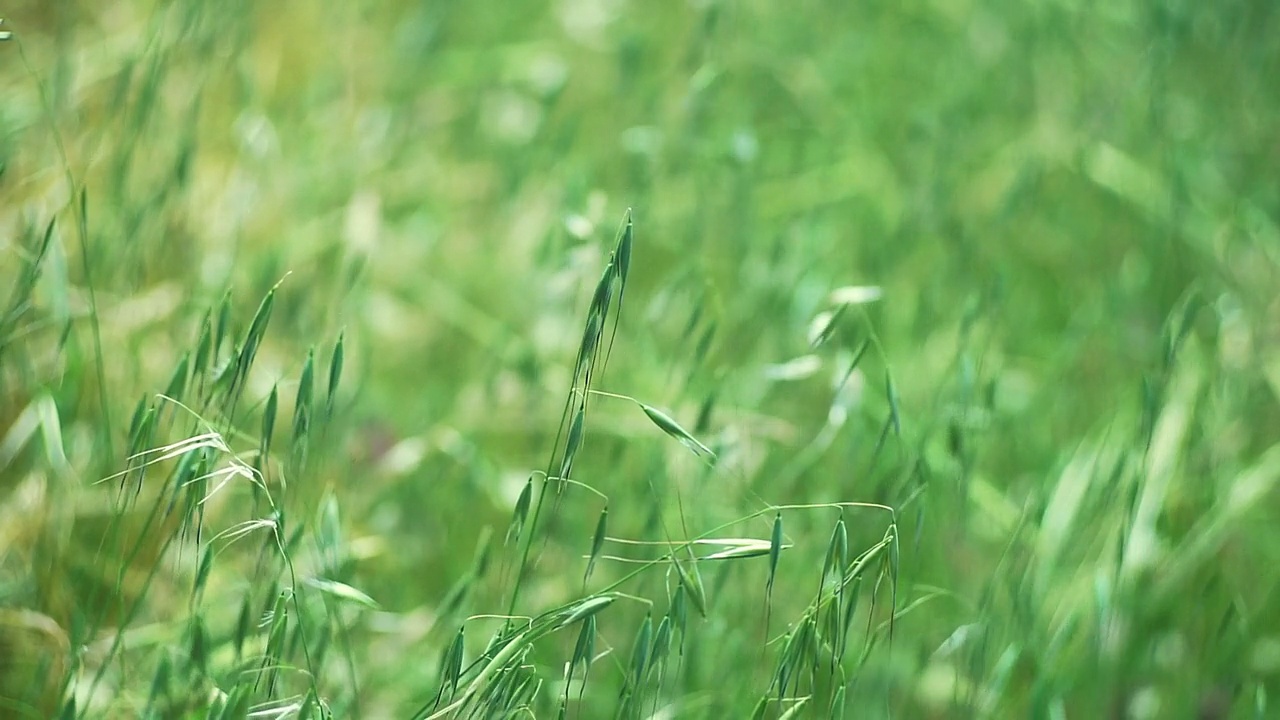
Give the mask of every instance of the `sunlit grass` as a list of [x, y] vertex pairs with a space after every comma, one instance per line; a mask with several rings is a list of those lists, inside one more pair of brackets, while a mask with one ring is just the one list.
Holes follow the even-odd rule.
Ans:
[[1280, 185], [1274, 177], [1278, 16], [1263, 3], [1018, 4], [999, 0], [921, 5], [700, 3], [661, 7], [595, 0], [473, 8], [453, 3], [285, 3], [265, 9], [186, 0], [104, 6], [21, 2], [6, 9], [0, 66], [0, 717], [1270, 717], [1280, 675], [1277, 591], [1280, 394]]

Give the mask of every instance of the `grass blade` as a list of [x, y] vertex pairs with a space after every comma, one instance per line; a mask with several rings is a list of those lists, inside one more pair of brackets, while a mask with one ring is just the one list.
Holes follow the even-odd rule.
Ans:
[[648, 418], [661, 430], [684, 445], [701, 458], [710, 463], [714, 463], [716, 459], [716, 454], [682, 427], [670, 416], [658, 409], [642, 402], [636, 401]]
[[603, 546], [606, 535], [608, 512], [607, 504], [601, 511], [593, 537], [591, 551], [584, 574], [583, 581], [584, 588], [588, 583]]
[[340, 332], [332, 353], [330, 361], [326, 397], [326, 415], [332, 416], [336, 396], [344, 365], [345, 355], [345, 332]]

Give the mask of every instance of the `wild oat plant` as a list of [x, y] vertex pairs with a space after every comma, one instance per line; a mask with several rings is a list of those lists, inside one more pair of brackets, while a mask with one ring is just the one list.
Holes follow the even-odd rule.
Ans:
[[[657, 516], [654, 539], [610, 535], [610, 495], [572, 477], [574, 465], [585, 445], [587, 411], [594, 403], [611, 400], [632, 404], [659, 430], [708, 466], [699, 482], [716, 483], [717, 453], [663, 410], [629, 396], [596, 389], [613, 348], [633, 257], [634, 229], [629, 211], [590, 302], [559, 432], [545, 470], [531, 475], [520, 495], [505, 537], [504, 550], [513, 551], [507, 568], [509, 603], [503, 614], [465, 617], [439, 663], [438, 690], [414, 718], [535, 716], [553, 697], [556, 717], [577, 716], [585, 692], [616, 694], [615, 717], [629, 718], [679, 712], [683, 698], [681, 672], [685, 648], [713, 610], [701, 568], [721, 563], [758, 562], [767, 565], [765, 586], [732, 591], [758, 594], [762, 613], [760, 652], [772, 654], [774, 671], [760, 683], [753, 717], [794, 717], [811, 702], [837, 717], [844, 713], [845, 689], [878, 639], [892, 636], [892, 609], [896, 600], [897, 528], [892, 508], [872, 503], [839, 502], [817, 505], [772, 505], [761, 500], [758, 511], [711, 528], [692, 528], [680, 490], [665, 494], [657, 487], [671, 480], [651, 476], [647, 490]], [[521, 593], [547, 541], [539, 532], [554, 522], [564, 494], [583, 493], [600, 507], [594, 533], [582, 551], [582, 595], [559, 600], [549, 608], [528, 608]], [[773, 638], [768, 635], [776, 569], [787, 547], [783, 514], [821, 512], [836, 517], [821, 569], [815, 566], [813, 595], [807, 607]], [[883, 539], [870, 547], [851, 550], [844, 516], [878, 514], [885, 529]], [[640, 617], [629, 646], [616, 647], [599, 641], [601, 623], [622, 624]], [[467, 652], [467, 629], [482, 622], [499, 624], [478, 654]], [[573, 637], [571, 655], [557, 659], [539, 659], [539, 645], [562, 646], [555, 636]], [[736, 528], [756, 528], [771, 520], [771, 531], [757, 538], [725, 534]], [[621, 569], [605, 581], [592, 582], [598, 564], [617, 564]], [[674, 516], [668, 517], [663, 501], [674, 499]], [[642, 576], [661, 575], [662, 583], [643, 583]], [[869, 602], [870, 612], [859, 614], [859, 599]], [[655, 586], [663, 591], [655, 595], [641, 592]], [[891, 608], [876, 614], [877, 601]], [[618, 612], [623, 606], [634, 606], [634, 613]], [[562, 665], [559, 677], [546, 671]]]
[[[162, 391], [139, 398], [131, 418], [123, 468], [80, 491], [104, 504], [100, 534], [87, 567], [100, 576], [88, 606], [97, 609], [69, 638], [41, 615], [6, 614], [6, 641], [32, 644], [13, 651], [21, 664], [6, 668], [5, 680], [43, 678], [9, 702], [17, 716], [93, 717], [105, 706], [141, 717], [333, 717], [329, 686], [345, 684], [340, 715], [359, 715], [358, 673], [349, 635], [361, 612], [379, 605], [351, 582], [339, 504], [330, 493], [303, 519], [290, 507], [290, 486], [307, 480], [314, 445], [324, 442], [338, 410], [345, 351], [339, 334], [321, 366], [313, 349], [302, 359], [288, 423], [280, 424], [282, 389], [273, 385], [266, 397], [245, 400], [251, 370], [269, 331], [279, 285], [268, 292], [239, 334], [231, 294], [207, 311]], [[775, 505], [761, 499], [754, 513], [700, 528], [685, 508], [699, 503], [658, 473], [637, 496], [649, 498], [653, 537], [610, 534], [610, 494], [574, 477], [575, 462], [589, 446], [588, 410], [603, 402], [627, 403], [700, 465], [699, 484], [722, 482], [717, 451], [655, 405], [597, 387], [615, 348], [636, 239], [629, 211], [589, 305], [559, 430], [545, 469], [529, 475], [499, 547], [483, 547], [469, 576], [477, 581], [489, 572], [490, 552], [500, 554], [506, 606], [459, 619], [414, 718], [592, 716], [613, 696], [613, 715], [627, 719], [674, 712], [697, 700], [684, 689], [685, 654], [715, 610], [715, 591], [757, 596], [758, 656], [742, 660], [774, 668], [757, 681], [754, 717], [794, 717], [811, 705], [835, 717], [844, 712], [846, 690], [877, 643], [891, 642], [897, 582], [898, 530], [893, 509], [881, 504], [834, 500], [825, 504]], [[821, 566], [814, 568], [810, 600], [796, 617], [773, 618], [776, 571], [790, 547], [784, 518], [800, 514], [827, 515], [832, 528]], [[531, 598], [527, 588], [545, 556], [558, 550], [549, 531], [575, 495], [598, 507], [598, 521], [575, 562], [579, 591], [569, 596]], [[25, 267], [6, 314], [4, 338], [18, 334], [55, 228], [51, 222], [42, 233], [29, 233]], [[57, 411], [47, 397], [34, 400], [5, 439], [6, 462], [39, 431], [50, 454], [62, 448]], [[740, 563], [761, 564], [764, 581], [759, 586], [708, 589], [705, 568]], [[152, 673], [146, 696], [109, 702], [101, 694], [139, 672]], [[851, 547], [847, 523], [882, 525], [883, 538], [866, 548]], [[176, 596], [182, 616], [147, 617], [156, 595]], [[814, 343], [824, 343], [846, 304], [825, 316]], [[605, 642], [605, 627], [616, 643], [619, 628], [635, 628], [624, 645]], [[847, 379], [866, 350], [865, 342], [847, 367]], [[897, 422], [895, 407], [877, 449]], [[647, 510], [614, 506], [615, 515]]]

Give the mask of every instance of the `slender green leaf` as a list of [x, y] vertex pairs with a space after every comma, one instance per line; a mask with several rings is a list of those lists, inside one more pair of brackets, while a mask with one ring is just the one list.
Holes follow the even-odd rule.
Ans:
[[568, 479], [573, 463], [582, 443], [585, 405], [579, 404], [577, 411], [571, 423], [559, 475], [561, 481]]
[[584, 618], [593, 616], [616, 601], [617, 595], [597, 595], [588, 598], [572, 606], [567, 612], [563, 620], [558, 623], [558, 627], [566, 627]]
[[707, 618], [707, 607], [706, 594], [696, 562], [682, 563], [673, 557], [672, 561], [676, 569], [681, 584], [685, 589], [690, 602], [703, 618]]
[[332, 353], [330, 361], [326, 397], [326, 412], [331, 415], [333, 410], [336, 396], [343, 369], [345, 357], [345, 332], [340, 332]]
[[634, 687], [638, 687], [642, 684], [650, 658], [650, 652], [652, 637], [652, 616], [646, 612], [633, 644], [630, 679]]
[[593, 570], [602, 550], [607, 530], [608, 506], [606, 505], [601, 511], [592, 541], [591, 551], [584, 574], [583, 581], [584, 587], [589, 581]]
[[357, 604], [372, 609], [379, 609], [378, 603], [361, 591], [345, 583], [321, 578], [311, 578], [307, 580], [307, 584], [326, 594], [341, 600]]
[[684, 445], [700, 457], [709, 462], [715, 462], [716, 454], [695, 438], [667, 414], [649, 405], [636, 401], [649, 419], [661, 430]]
[[799, 717], [801, 712], [810, 701], [810, 697], [807, 696], [800, 699], [783, 713], [779, 716], [778, 720], [792, 720]]
[[771, 597], [773, 587], [781, 551], [783, 534], [782, 515], [778, 512], [773, 523], [769, 548], [769, 567], [766, 586], [766, 598]]

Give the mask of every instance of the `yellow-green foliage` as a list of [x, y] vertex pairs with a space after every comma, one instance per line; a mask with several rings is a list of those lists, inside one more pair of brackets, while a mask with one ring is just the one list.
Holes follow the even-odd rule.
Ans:
[[1280, 15], [1267, 0], [817, 2], [578, 0], [489, 3], [409, 1], [20, 0], [6, 4], [0, 46], [0, 718], [553, 717], [1273, 717], [1280, 686], [1280, 435], [1280, 92]]

